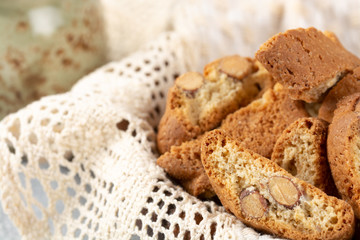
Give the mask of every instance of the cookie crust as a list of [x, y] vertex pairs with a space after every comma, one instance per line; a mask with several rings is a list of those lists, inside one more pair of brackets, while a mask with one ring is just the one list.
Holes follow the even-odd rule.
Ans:
[[[353, 211], [350, 205], [344, 201], [327, 195], [317, 188], [303, 181], [292, 176], [278, 165], [270, 160], [242, 147], [239, 142], [227, 136], [225, 132], [219, 130], [215, 130], [206, 134], [202, 144], [202, 153], [201, 158], [206, 172], [215, 191], [225, 208], [246, 224], [257, 229], [291, 239], [350, 239], [354, 232], [355, 221]], [[287, 182], [289, 186], [294, 186], [298, 189], [300, 196], [296, 205], [290, 208], [281, 204], [276, 199], [276, 195], [269, 194], [269, 182], [273, 179], [281, 179], [281, 182]], [[244, 190], [261, 195], [258, 201], [252, 201], [260, 205], [265, 200], [267, 204], [262, 204], [264, 210], [262, 214], [256, 214], [256, 216], [248, 216], [254, 211], [244, 211], [241, 197]], [[286, 185], [278, 185], [278, 189], [282, 191], [287, 191], [282, 188]]]
[[327, 142], [328, 156], [332, 174], [336, 185], [342, 198], [348, 202], [353, 207], [356, 217], [360, 218], [360, 157], [360, 135], [359, 137], [360, 129], [360, 92], [347, 97], [340, 101], [337, 108], [334, 113], [334, 117], [332, 122], [329, 127], [329, 134]]
[[328, 194], [334, 196], [338, 194], [333, 180], [327, 158], [326, 143], [327, 137], [328, 123], [320, 119], [311, 117], [309, 118], [303, 118], [299, 119], [286, 128], [276, 142], [272, 155], [270, 159], [286, 170], [294, 176], [303, 180], [317, 187]]
[[262, 45], [256, 54], [256, 59], [261, 62], [272, 75], [276, 81], [284, 85], [293, 99], [302, 100], [309, 102], [318, 102], [326, 91], [333, 86], [348, 72], [360, 65], [360, 61], [357, 57], [346, 50], [340, 43], [335, 36], [327, 36], [320, 31], [312, 27], [307, 29], [299, 28], [286, 31], [286, 32], [277, 34]]
[[[171, 146], [178, 145], [185, 141], [192, 140], [206, 131], [216, 128], [227, 115], [248, 104], [262, 95], [264, 91], [273, 86], [273, 80], [271, 76], [263, 66], [259, 62], [252, 59], [235, 55], [219, 59], [205, 66], [203, 76], [199, 73], [190, 72], [184, 74], [177, 79], [174, 86], [169, 90], [165, 112], [159, 124], [157, 139], [158, 150], [161, 154], [169, 151]], [[190, 85], [191, 91], [182, 85], [187, 83], [191, 83], [191, 78], [195, 78], [197, 84], [195, 89]], [[203, 82], [198, 79], [203, 77]]]
[[356, 67], [352, 72], [348, 74], [333, 87], [328, 93], [322, 103], [319, 110], [319, 118], [331, 123], [336, 106], [339, 101], [345, 97], [351, 95], [355, 93], [360, 92], [360, 67]]

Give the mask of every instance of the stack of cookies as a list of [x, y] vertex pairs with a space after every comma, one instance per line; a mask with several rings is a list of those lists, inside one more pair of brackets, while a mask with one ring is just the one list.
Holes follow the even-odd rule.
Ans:
[[177, 79], [168, 94], [166, 111], [160, 122], [157, 142], [161, 155], [156, 162], [189, 193], [200, 198], [210, 198], [217, 195], [224, 207], [242, 221], [255, 229], [292, 239], [349, 239], [354, 235], [355, 216], [360, 219], [360, 103], [360, 59], [346, 50], [332, 32], [322, 32], [314, 28], [304, 29], [299, 28], [276, 35], [261, 46], [254, 59], [235, 55], [222, 58], [205, 66], [203, 74], [194, 72], [185, 73]]

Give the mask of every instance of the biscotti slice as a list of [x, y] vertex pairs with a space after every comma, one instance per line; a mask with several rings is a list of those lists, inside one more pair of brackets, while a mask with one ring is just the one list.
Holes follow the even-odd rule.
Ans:
[[330, 168], [327, 159], [326, 145], [328, 124], [324, 121], [316, 118], [301, 118], [296, 121], [286, 128], [276, 142], [272, 155], [270, 159], [286, 170], [294, 176], [307, 182], [317, 187], [326, 193], [334, 196], [337, 192], [331, 174]]
[[273, 89], [267, 90], [260, 99], [254, 101], [246, 107], [240, 109], [234, 113], [227, 116], [225, 120], [222, 122], [221, 129], [226, 131], [230, 135], [237, 140], [242, 143], [243, 146], [265, 157], [270, 158], [275, 144], [278, 138], [287, 127], [296, 120], [300, 118], [309, 116], [304, 106], [303, 102], [290, 99], [287, 92], [280, 84], [276, 84]]
[[[232, 136], [241, 142], [243, 146], [267, 157], [271, 156], [272, 151], [277, 139], [281, 134], [284, 129], [294, 121], [299, 118], [308, 116], [302, 103], [288, 98], [286, 92], [278, 83], [273, 89], [268, 89], [264, 94], [261, 99], [256, 100], [247, 106], [240, 109], [233, 114], [228, 116], [223, 122], [220, 128], [225, 130]], [[179, 146], [172, 146], [170, 150], [158, 158], [157, 163], [160, 166], [172, 177], [178, 180], [185, 190], [194, 196], [205, 197], [210, 197], [214, 194], [209, 181], [202, 167], [200, 156], [200, 146], [201, 138], [185, 142]]]
[[227, 136], [220, 129], [208, 132], [202, 143], [201, 150], [201, 157], [205, 170], [216, 193], [224, 207], [242, 221], [252, 227], [283, 237], [293, 239], [350, 239], [354, 231], [354, 214], [351, 206], [344, 201], [327, 195], [317, 188], [293, 176], [270, 160], [242, 147], [238, 142]]
[[349, 203], [353, 208], [356, 216], [360, 219], [360, 93], [356, 93], [343, 99], [339, 102], [338, 107], [335, 111], [332, 122], [329, 126], [328, 141], [327, 139], [328, 158], [332, 174], [336, 185], [341, 197]]
[[272, 75], [275, 81], [279, 82], [287, 88], [291, 97], [298, 100], [303, 100], [307, 102], [315, 102], [319, 101], [327, 90], [333, 86], [348, 72], [360, 65], [360, 61], [357, 57], [346, 50], [340, 43], [334, 35], [324, 34], [320, 31], [314, 28], [303, 29], [302, 27], [277, 34], [262, 45], [256, 54], [256, 59], [261, 62], [264, 66]]
[[196, 139], [188, 141], [183, 143], [179, 146], [172, 146], [170, 150], [164, 154], [160, 156], [157, 160], [157, 164], [163, 168], [170, 176], [180, 182], [180, 183], [187, 192], [194, 196], [197, 196], [201, 198], [209, 198], [215, 195], [207, 176], [203, 168], [200, 158], [201, 151], [200, 149], [201, 145], [201, 141], [202, 135]]
[[355, 93], [360, 92], [360, 67], [358, 67], [353, 70], [353, 72], [348, 74], [341, 80], [329, 91], [320, 107], [318, 117], [330, 123], [332, 120], [334, 111], [336, 108], [336, 104], [343, 98], [350, 95]]
[[186, 73], [176, 79], [175, 84], [169, 91], [167, 99], [167, 103], [165, 112], [159, 124], [157, 139], [158, 147], [161, 154], [169, 150], [171, 146], [180, 144], [185, 141], [193, 139], [205, 132], [218, 126], [223, 118], [230, 113], [241, 107], [246, 105], [259, 96], [266, 89], [273, 86], [273, 82], [271, 77], [267, 71], [255, 60], [248, 58], [244, 58], [236, 55], [234, 56], [225, 57], [207, 65], [204, 70], [204, 77], [200, 73], [190, 72]]

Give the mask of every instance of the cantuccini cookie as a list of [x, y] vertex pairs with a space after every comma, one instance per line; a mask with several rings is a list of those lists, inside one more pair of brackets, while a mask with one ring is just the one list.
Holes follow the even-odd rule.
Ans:
[[222, 58], [207, 65], [204, 70], [204, 76], [199, 73], [191, 72], [186, 73], [176, 79], [175, 84], [169, 91], [167, 99], [167, 103], [165, 112], [159, 124], [157, 139], [158, 148], [161, 154], [169, 150], [171, 146], [180, 144], [185, 141], [193, 139], [205, 132], [216, 127], [220, 124], [222, 119], [239, 108], [246, 105], [256, 98], [260, 97], [264, 90], [273, 86], [273, 81], [270, 75], [261, 64], [255, 60], [234, 55]]
[[[302, 102], [293, 100], [288, 97], [286, 92], [279, 83], [272, 89], [268, 89], [260, 99], [254, 101], [247, 106], [240, 109], [227, 117], [222, 123], [220, 128], [226, 131], [233, 137], [240, 141], [244, 147], [248, 148], [266, 157], [270, 158], [272, 151], [277, 139], [286, 127], [299, 118], [304, 117], [309, 117]], [[179, 181], [184, 188], [191, 194], [195, 196], [205, 197], [212, 196], [213, 191], [209, 181], [202, 167], [200, 156], [200, 139], [196, 139], [177, 146], [172, 146], [169, 152], [164, 154], [158, 158], [157, 164], [165, 169], [168, 174]]]
[[209, 198], [215, 195], [212, 188], [207, 176], [204, 170], [200, 159], [201, 149], [201, 141], [202, 135], [196, 139], [188, 141], [183, 143], [179, 146], [172, 146], [170, 150], [162, 155], [158, 158], [157, 163], [160, 166], [173, 178], [179, 181], [180, 183], [187, 192], [194, 196], [197, 196], [201, 198]]
[[296, 121], [286, 128], [276, 142], [272, 155], [270, 159], [286, 170], [294, 176], [307, 182], [317, 187], [329, 195], [335, 196], [337, 192], [331, 174], [330, 168], [327, 159], [326, 145], [328, 125], [325, 121], [315, 118], [301, 118]]
[[328, 93], [323, 101], [319, 110], [319, 118], [323, 119], [330, 123], [332, 120], [334, 111], [336, 108], [336, 104], [343, 98], [350, 95], [355, 93], [360, 92], [360, 67], [356, 67], [352, 72], [348, 74], [333, 87]]
[[340, 43], [335, 36], [328, 33], [324, 34], [320, 31], [314, 28], [303, 29], [302, 27], [277, 34], [262, 45], [256, 54], [256, 59], [260, 61], [273, 77], [275, 81], [279, 82], [287, 88], [291, 97], [298, 100], [303, 100], [307, 102], [316, 102], [320, 100], [325, 92], [330, 88], [348, 72], [360, 65], [360, 61], [357, 57], [346, 50]]
[[328, 141], [327, 139], [328, 158], [334, 180], [341, 197], [349, 203], [353, 208], [356, 216], [360, 219], [360, 93], [357, 93], [344, 98], [340, 101], [336, 110], [335, 110], [332, 122], [329, 126]]
[[239, 219], [250, 226], [282, 237], [293, 239], [350, 239], [354, 232], [354, 213], [350, 205], [344, 201], [327, 195], [317, 188], [306, 182], [294, 177], [275, 163], [270, 160], [242, 147], [239, 142], [229, 137], [223, 131], [215, 130], [206, 134], [203, 140], [201, 148], [201, 157], [205, 170], [216, 193], [225, 208]]
[[309, 116], [304, 106], [303, 102], [294, 100], [289, 97], [287, 92], [280, 84], [276, 84], [273, 89], [267, 90], [262, 97], [245, 107], [240, 109], [234, 113], [227, 116], [225, 120], [222, 122], [221, 129], [225, 131], [235, 139], [239, 141], [245, 147], [265, 157], [270, 158], [275, 144], [278, 138], [288, 125], [300, 118]]

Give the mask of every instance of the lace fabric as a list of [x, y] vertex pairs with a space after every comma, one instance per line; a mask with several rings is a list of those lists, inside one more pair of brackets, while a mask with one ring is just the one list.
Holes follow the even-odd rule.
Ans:
[[[259, 239], [275, 239], [271, 236], [259, 233], [245, 225], [212, 201], [202, 201], [189, 195], [180, 187], [169, 180], [163, 170], [156, 165], [157, 152], [155, 146], [156, 127], [164, 111], [167, 93], [175, 78], [186, 71], [201, 71], [205, 64], [221, 56], [235, 54], [252, 56], [260, 44], [273, 34], [288, 26], [285, 21], [291, 17], [283, 9], [300, 9], [305, 6], [315, 7], [313, 1], [296, 1], [299, 6], [283, 1], [263, 1], [256, 6], [247, 1], [195, 1], [164, 5], [159, 0], [154, 6], [166, 6], [155, 22], [156, 36], [149, 34], [142, 39], [141, 31], [137, 30], [139, 41], [131, 43], [135, 35], [125, 38], [119, 27], [125, 21], [116, 21], [116, 8], [124, 11], [126, 4], [133, 1], [119, 1], [103, 0], [107, 32], [110, 37], [109, 57], [116, 61], [109, 63], [83, 78], [67, 93], [45, 97], [6, 117], [0, 122], [0, 182], [2, 206], [21, 233], [24, 239]], [[152, 42], [130, 55], [124, 46], [135, 49], [153, 37]], [[356, 46], [351, 38], [343, 44], [357, 54]], [[302, 11], [296, 13], [304, 17], [300, 25], [314, 22]], [[335, 11], [346, 20], [345, 13], [340, 6], [332, 5]], [[140, 29], [142, 22], [132, 28]], [[350, 35], [356, 35], [355, 31], [349, 30]], [[248, 22], [255, 15], [256, 21]], [[132, 4], [134, 9], [141, 5]], [[123, 38], [124, 44], [117, 43]], [[138, 8], [138, 13], [146, 10]], [[356, 16], [352, 21], [356, 25]], [[345, 35], [339, 35], [342, 41]]]
[[[130, 56], [122, 61], [108, 64], [81, 80], [68, 93], [46, 97], [7, 117], [2, 122], [0, 128], [1, 175], [2, 197], [3, 205], [25, 239], [61, 238], [98, 239], [129, 239], [135, 236], [145, 239], [157, 238], [162, 239], [259, 239], [260, 235], [244, 225], [222, 207], [211, 201], [202, 201], [189, 195], [167, 178], [163, 170], [156, 165], [155, 128], [163, 112], [167, 89], [172, 85], [178, 73], [186, 71], [185, 63], [181, 61], [184, 51], [176, 34], [167, 33], [139, 53]], [[261, 239], [273, 239], [269, 235]]]

